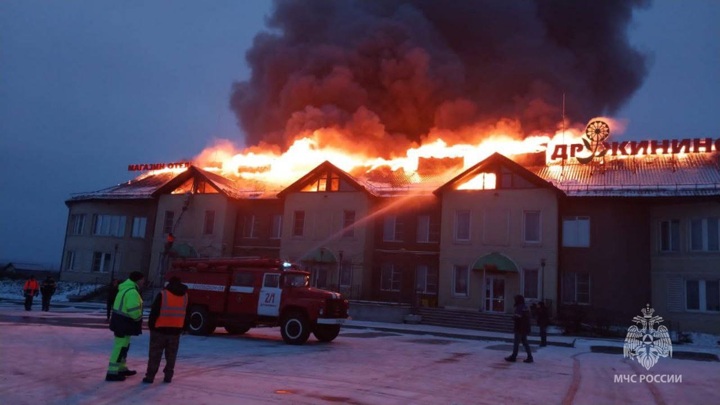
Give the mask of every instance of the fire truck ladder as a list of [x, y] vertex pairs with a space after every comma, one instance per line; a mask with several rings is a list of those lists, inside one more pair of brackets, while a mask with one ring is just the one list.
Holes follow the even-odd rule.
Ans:
[[[162, 284], [163, 277], [169, 266], [169, 254], [172, 247], [167, 247], [161, 252], [157, 270], [156, 275], [160, 284]], [[185, 200], [180, 214], [175, 222], [172, 227], [172, 234], [174, 235], [176, 230], [178, 226], [189, 206], [193, 195], [192, 193], [188, 193]]]

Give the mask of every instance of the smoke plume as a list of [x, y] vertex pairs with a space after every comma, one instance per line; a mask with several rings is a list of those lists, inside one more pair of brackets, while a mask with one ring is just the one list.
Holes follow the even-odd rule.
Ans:
[[377, 146], [378, 152], [422, 141], [432, 133], [467, 133], [468, 128], [516, 127], [521, 135], [556, 132], [562, 116], [562, 98], [566, 95], [565, 115], [576, 122], [615, 112], [639, 88], [648, 69], [647, 56], [630, 46], [627, 31], [635, 9], [649, 5], [646, 0], [535, 0], [531, 1], [463, 0], [277, 0], [267, 22], [268, 30], [257, 34], [246, 58], [253, 72], [249, 80], [233, 84], [230, 105], [246, 135], [247, 145], [268, 144], [286, 148], [298, 134], [323, 128], [337, 129], [333, 136], [340, 136], [360, 147]]

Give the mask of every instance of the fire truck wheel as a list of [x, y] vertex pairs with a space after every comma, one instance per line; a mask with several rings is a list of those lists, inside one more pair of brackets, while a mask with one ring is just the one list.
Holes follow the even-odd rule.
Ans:
[[240, 335], [246, 333], [250, 328], [250, 327], [235, 325], [225, 325], [224, 327], [228, 334], [233, 335]]
[[198, 306], [194, 306], [190, 308], [189, 330], [190, 334], [197, 335], [208, 335], [214, 332], [215, 326], [211, 317], [207, 310], [203, 307]]
[[284, 341], [288, 344], [299, 345], [305, 343], [309, 337], [310, 332], [309, 325], [304, 315], [298, 312], [294, 312], [284, 316], [281, 325], [281, 334]]
[[317, 325], [313, 333], [317, 339], [322, 342], [330, 342], [335, 339], [338, 335], [340, 331], [340, 325]]

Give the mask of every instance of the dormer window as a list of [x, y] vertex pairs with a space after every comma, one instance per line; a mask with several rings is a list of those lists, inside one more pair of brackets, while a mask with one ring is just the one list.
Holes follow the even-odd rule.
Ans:
[[340, 187], [340, 179], [337, 173], [329, 172], [329, 171], [319, 175], [314, 181], [307, 184], [301, 191], [304, 192], [320, 192], [335, 191], [339, 191]]
[[487, 190], [496, 189], [497, 175], [494, 173], [483, 172], [485, 173], [480, 173], [470, 180], [461, 185], [456, 189], [460, 190]]

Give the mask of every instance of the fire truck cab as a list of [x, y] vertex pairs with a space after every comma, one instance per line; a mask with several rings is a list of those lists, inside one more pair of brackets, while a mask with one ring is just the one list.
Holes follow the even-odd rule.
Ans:
[[165, 279], [176, 276], [188, 287], [190, 320], [189, 333], [197, 335], [209, 335], [220, 325], [230, 334], [243, 334], [253, 327], [266, 326], [280, 326], [283, 340], [289, 344], [304, 344], [312, 332], [319, 341], [329, 342], [335, 339], [348, 316], [348, 301], [340, 293], [309, 287], [309, 273], [301, 270], [295, 265], [275, 259], [245, 258], [206, 258], [202, 259], [181, 259], [173, 261]]

